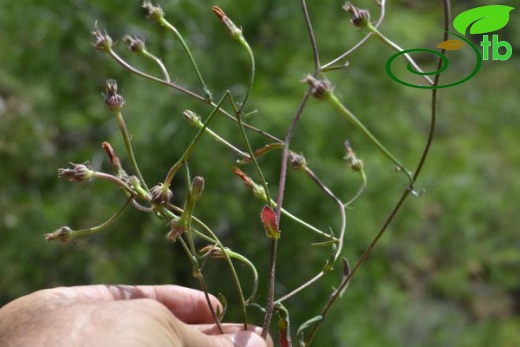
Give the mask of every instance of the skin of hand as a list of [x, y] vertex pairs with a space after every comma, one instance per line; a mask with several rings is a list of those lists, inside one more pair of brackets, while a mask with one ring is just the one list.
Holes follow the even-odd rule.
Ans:
[[[145, 286], [113, 285], [90, 285], [92, 286], [64, 287], [41, 290], [12, 301], [0, 309], [0, 346], [7, 347], [46, 346], [59, 347], [82, 346], [111, 347], [241, 347], [273, 347], [273, 340], [268, 336], [267, 342], [260, 337], [261, 328], [249, 325], [247, 331], [243, 331], [243, 324], [222, 323], [224, 334], [220, 334], [214, 322], [203, 292], [173, 285]], [[220, 305], [216, 297], [210, 296], [210, 300], [214, 308]]]

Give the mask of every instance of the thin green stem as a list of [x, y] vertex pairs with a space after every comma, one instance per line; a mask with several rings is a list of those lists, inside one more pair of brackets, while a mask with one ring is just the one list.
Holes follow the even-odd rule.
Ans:
[[[202, 96], [187, 89], [173, 82], [169, 82], [160, 78], [147, 74], [137, 69], [130, 65], [120, 57], [110, 48], [107, 52], [115, 61], [125, 69], [141, 77], [160, 84], [167, 86], [192, 97], [198, 100], [206, 103], [213, 107], [217, 107], [217, 104], [207, 99]], [[260, 134], [265, 137], [277, 142], [282, 142], [281, 140], [265, 131], [261, 130], [250, 125], [244, 123], [244, 126], [249, 129]], [[228, 118], [236, 122], [236, 118], [226, 111], [220, 108], [219, 111], [223, 114]]]
[[227, 94], [221, 98], [221, 99], [212, 111], [205, 121], [203, 126], [199, 130], [193, 139], [190, 144], [181, 157], [170, 169], [164, 181], [163, 186], [163, 190], [167, 191], [176, 173], [184, 164], [191, 154], [197, 144], [204, 133], [209, 124], [219, 109], [225, 99]]
[[358, 190], [356, 194], [350, 200], [344, 204], [345, 209], [346, 208], [358, 199], [367, 186], [367, 178], [365, 173], [364, 170], [361, 170], [360, 173], [362, 181], [362, 185], [361, 186]]
[[[333, 60], [326, 64], [320, 67], [320, 72], [325, 72], [330, 69], [332, 69], [334, 64], [345, 58], [364, 44], [373, 34], [372, 32], [368, 32], [365, 37], [354, 46], [350, 49]], [[376, 30], [380, 26], [385, 16], [385, 9], [386, 3], [385, 5], [386, 0], [380, 0], [380, 7], [381, 9], [379, 18], [375, 26]]]
[[250, 61], [250, 71], [249, 82], [246, 91], [245, 95], [238, 111], [239, 114], [242, 114], [243, 111], [250, 95], [254, 83], [255, 73], [255, 60], [253, 52], [251, 48], [248, 43], [243, 36], [243, 35], [238, 36], [238, 40], [241, 44], [246, 50], [248, 54]]
[[178, 40], [179, 40], [189, 59], [201, 84], [202, 89], [206, 97], [206, 100], [211, 101], [212, 97], [211, 93], [207, 87], [201, 74], [197, 64], [189, 48], [184, 39], [178, 30], [165, 19], [161, 18], [159, 21], [159, 24], [165, 27], [174, 33]]
[[343, 105], [338, 99], [333, 92], [327, 92], [327, 98], [336, 109], [349, 121], [366, 137], [387, 157], [406, 175], [409, 180], [410, 187], [413, 187], [413, 178], [411, 174], [398, 159], [381, 144], [375, 137], [352, 112]]
[[83, 236], [88, 234], [92, 234], [101, 231], [115, 222], [122, 213], [130, 204], [134, 197], [130, 197], [122, 207], [112, 216], [107, 220], [101, 224], [97, 226], [89, 228], [74, 230], [70, 233], [69, 240], [71, 240], [77, 237]]
[[190, 249], [186, 243], [183, 238], [178, 238], [179, 241], [189, 258], [192, 265], [193, 271], [193, 276], [197, 278], [202, 291], [203, 291], [209, 308], [216, 325], [220, 333], [223, 334], [223, 330], [219, 319], [211, 302], [206, 284], [195, 254], [190, 253]]
[[159, 67], [165, 81], [170, 82], [170, 77], [168, 72], [165, 66], [159, 58], [149, 52], [145, 49], [144, 48], [141, 52], [144, 56], [150, 59], [156, 63]]
[[[198, 236], [211, 243], [216, 245], [217, 247], [221, 249], [232, 274], [233, 282], [234, 282], [238, 292], [243, 316], [245, 330], [247, 326], [247, 313], [246, 309], [247, 303], [244, 297], [239, 278], [230, 256], [226, 253], [225, 248], [221, 242], [216, 235], [212, 231], [212, 230], [201, 221], [192, 215], [191, 218], [194, 221], [206, 231], [206, 233], [210, 235], [209, 237], [197, 230], [192, 228], [191, 230], [197, 234]], [[184, 214], [184, 210], [172, 204], [165, 205], [170, 209], [171, 209], [179, 213]], [[159, 207], [163, 210], [163, 214], [171, 215], [172, 213], [167, 209], [162, 206]], [[255, 283], [255, 288], [257, 287], [257, 283]], [[255, 274], [257, 269], [254, 269]], [[237, 252], [235, 254], [240, 256]], [[175, 218], [174, 214], [172, 217]]]
[[[396, 204], [386, 219], [376, 235], [350, 272], [342, 281], [340, 285], [330, 298], [322, 311], [321, 317], [325, 317], [330, 308], [338, 299], [344, 290], [349, 284], [351, 279], [366, 259], [385, 232], [390, 224], [394, 219], [406, 200], [412, 192], [412, 187], [418, 178], [428, 155], [435, 133], [438, 108], [437, 104], [438, 100], [438, 89], [432, 88], [431, 112], [431, 116], [429, 132], [420, 160], [414, 172], [412, 179], [412, 186], [405, 190]], [[450, 15], [450, 0], [444, 0], [444, 18], [445, 32], [443, 38], [445, 42], [448, 38], [449, 26], [451, 22]], [[305, 346], [309, 346], [313, 340], [323, 320], [314, 325], [310, 333], [305, 340]], [[440, 80], [440, 74], [436, 74], [433, 85], [438, 85]], [[442, 64], [442, 59], [439, 59], [437, 68], [439, 69]]]
[[115, 110], [114, 109], [114, 113], [123, 137], [124, 142], [135, 172], [141, 183], [144, 188], [148, 190], [146, 183], [140, 171], [131, 145], [131, 141], [130, 136], [122, 115], [119, 108]]

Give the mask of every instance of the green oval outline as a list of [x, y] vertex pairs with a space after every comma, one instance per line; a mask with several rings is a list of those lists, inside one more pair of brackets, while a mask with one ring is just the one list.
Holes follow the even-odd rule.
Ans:
[[[424, 52], [432, 53], [438, 56], [442, 56], [443, 62], [448, 62], [444, 65], [450, 64], [446, 56], [439, 52], [427, 49], [423, 49], [419, 48], [406, 50], [397, 53], [391, 56], [387, 61], [385, 68], [386, 72], [392, 79], [398, 83], [409, 87], [421, 89], [433, 89], [448, 88], [465, 82], [474, 77], [480, 69], [483, 61], [482, 56], [476, 45], [463, 36], [449, 31], [448, 33], [458, 37], [464, 41], [473, 48], [477, 59], [475, 67], [471, 73], [465, 78], [459, 81], [444, 85], [432, 86], [417, 85], [403, 81], [396, 77], [391, 70], [391, 63], [399, 56], [411, 52], [423, 51]], [[411, 69], [410, 64], [407, 65], [408, 70], [414, 74], [419, 75], [429, 75], [443, 72], [448, 67], [446, 66], [433, 72], [421, 73], [415, 70]]]

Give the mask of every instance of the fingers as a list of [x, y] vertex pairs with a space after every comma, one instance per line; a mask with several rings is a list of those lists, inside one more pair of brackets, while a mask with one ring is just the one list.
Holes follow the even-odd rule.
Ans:
[[249, 325], [248, 330], [244, 331], [242, 324], [222, 324], [224, 334], [219, 334], [218, 330], [214, 324], [209, 325], [189, 326], [188, 327], [180, 322], [177, 331], [186, 347], [197, 347], [201, 346], [214, 347], [274, 347], [274, 343], [269, 335], [265, 341], [260, 335], [262, 330], [260, 327]]
[[[64, 287], [42, 290], [31, 295], [43, 296], [45, 302], [50, 303], [56, 306], [63, 306], [73, 304], [92, 302], [118, 300], [147, 299], [151, 299], [159, 302], [166, 306], [176, 317], [185, 322], [191, 324], [211, 323], [214, 321], [207, 303], [204, 293], [200, 291], [183, 287], [172, 285], [142, 286], [122, 285], [91, 285], [89, 286]], [[221, 306], [218, 300], [214, 296], [209, 295], [210, 302], [215, 309]]]

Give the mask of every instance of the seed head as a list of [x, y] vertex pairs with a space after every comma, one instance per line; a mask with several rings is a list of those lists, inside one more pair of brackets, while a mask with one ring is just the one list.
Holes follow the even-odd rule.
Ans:
[[102, 33], [96, 26], [91, 32], [91, 34], [95, 40], [92, 44], [99, 52], [110, 52], [112, 48], [113, 42], [109, 35], [106, 32]]
[[117, 94], [117, 82], [113, 79], [108, 79], [106, 82], [106, 86], [105, 103], [110, 110], [113, 111], [119, 111], [119, 109], [123, 106], [125, 102], [123, 97], [121, 95]]
[[320, 100], [326, 99], [329, 95], [332, 90], [332, 85], [330, 81], [326, 80], [319, 80], [314, 77], [311, 75], [307, 75], [303, 80], [302, 82], [304, 82], [308, 84], [311, 88], [311, 94], [316, 98]]
[[302, 171], [300, 170], [304, 170], [307, 166], [306, 160], [304, 156], [299, 154], [297, 154], [291, 151], [289, 151], [289, 156], [288, 158], [292, 169]]
[[162, 182], [149, 189], [152, 197], [152, 201], [158, 204], [162, 205], [169, 202], [173, 196], [172, 190], [165, 188], [165, 187]]
[[161, 22], [164, 18], [164, 12], [161, 8], [161, 7], [157, 5], [153, 5], [150, 1], [144, 1], [142, 5], [142, 8], [144, 8], [147, 14], [148, 18], [157, 22]]
[[63, 226], [51, 233], [48, 233], [44, 235], [46, 240], [50, 241], [54, 241], [57, 240], [63, 242], [67, 242], [71, 240], [72, 238], [73, 230], [71, 229], [67, 226]]
[[79, 164], [69, 163], [74, 167], [70, 168], [58, 168], [58, 177], [62, 178], [72, 182], [84, 183], [88, 182], [92, 180], [95, 174], [95, 172], [89, 167], [88, 163], [83, 164]]
[[125, 35], [122, 40], [127, 43], [131, 51], [137, 53], [143, 53], [145, 50], [145, 43], [143, 39], [140, 39], [134, 36], [135, 37], [133, 37], [129, 35]]
[[363, 27], [367, 26], [370, 22], [370, 15], [369, 11], [364, 9], [360, 9], [356, 7], [349, 2], [346, 2], [343, 8], [350, 16], [352, 24], [357, 27]]
[[186, 225], [183, 223], [181, 218], [179, 218], [172, 220], [169, 224], [170, 228], [169, 232], [166, 234], [166, 238], [168, 241], [175, 242], [177, 238], [181, 236], [186, 230]]

